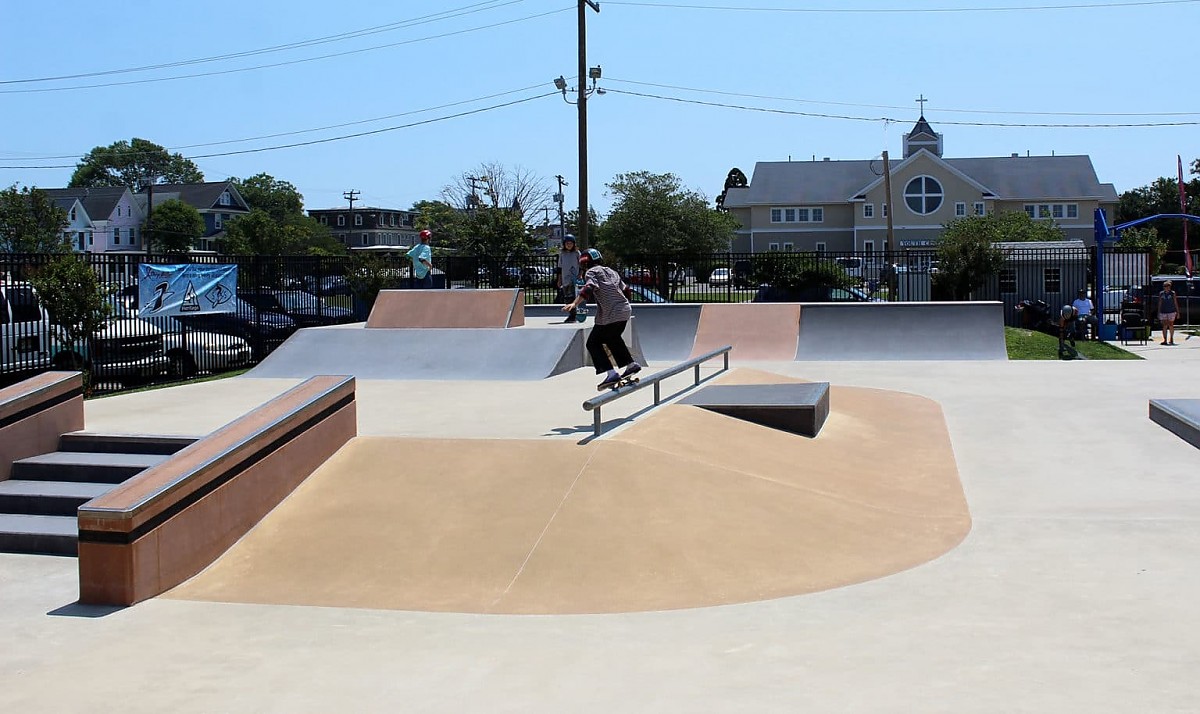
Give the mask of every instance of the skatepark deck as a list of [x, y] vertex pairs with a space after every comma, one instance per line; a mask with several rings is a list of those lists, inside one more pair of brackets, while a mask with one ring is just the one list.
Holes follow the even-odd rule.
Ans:
[[863, 361], [884, 360], [1007, 360], [1007, 353], [1004, 335], [1003, 304], [998, 302], [911, 303], [815, 303], [802, 305], [796, 359], [802, 361], [814, 360]]

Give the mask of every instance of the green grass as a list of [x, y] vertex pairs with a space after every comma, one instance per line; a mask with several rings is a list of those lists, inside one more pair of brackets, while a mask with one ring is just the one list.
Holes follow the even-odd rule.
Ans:
[[[1058, 360], [1058, 339], [1044, 333], [1017, 328], [1005, 327], [1005, 337], [1008, 356], [1010, 360]], [[1142, 359], [1140, 356], [1105, 342], [1091, 341], [1076, 342], [1076, 350], [1087, 359], [1102, 360], [1127, 359]]]
[[138, 388], [88, 396], [87, 399], [100, 399], [108, 397], [156, 390], [198, 383], [220, 380], [245, 374], [250, 368], [234, 370], [191, 379], [157, 383]]

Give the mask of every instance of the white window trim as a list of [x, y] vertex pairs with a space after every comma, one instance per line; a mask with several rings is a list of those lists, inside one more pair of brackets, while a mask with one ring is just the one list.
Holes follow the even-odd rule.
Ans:
[[827, 242], [815, 242], [815, 251], [818, 253], [823, 253], [827, 251]]
[[777, 242], [772, 242], [768, 244], [768, 252], [778, 252], [780, 249], [780, 244]]
[[986, 211], [986, 207], [984, 202], [974, 202], [974, 215], [984, 215]]
[[[1079, 203], [1027, 203], [1023, 205], [1023, 209], [1026, 213], [1036, 220], [1078, 220], [1079, 214]], [[1062, 214], [1059, 218], [1054, 217], [1054, 213], [1056, 209]], [[1070, 215], [1072, 210], [1074, 210], [1074, 218]]]
[[341, 227], [345, 226], [345, 216], [343, 215], [338, 215], [337, 218], [337, 226]]
[[[785, 206], [783, 207], [771, 207], [769, 212], [770, 223], [777, 224], [818, 223], [824, 223], [824, 206]], [[801, 211], [805, 211], [806, 218], [802, 220], [799, 217]], [[792, 220], [787, 219], [788, 212], [791, 212]], [[821, 218], [815, 218], [818, 213]]]
[[955, 202], [955, 217], [963, 217], [967, 216], [966, 207], [966, 202]]
[[863, 218], [869, 219], [874, 218], [874, 204], [870, 203], [863, 203]]
[[785, 242], [783, 245], [783, 252], [794, 252], [794, 243], [790, 242]]
[[354, 225], [357, 227], [363, 225], [363, 218], [361, 213], [359, 214], [355, 214], [354, 219]]
[[[935, 176], [924, 174], [914, 177], [905, 183], [902, 197], [905, 208], [915, 215], [926, 216], [935, 214], [945, 203], [945, 189], [941, 182]], [[921, 179], [932, 179], [940, 191], [930, 193], [925, 191], [925, 182]], [[907, 199], [918, 196], [921, 198], [922, 212], [914, 210]], [[908, 193], [908, 188], [917, 180], [921, 180], [922, 189], [920, 194]], [[933, 210], [927, 210], [929, 199], [933, 197], [938, 197], [938, 204]]]

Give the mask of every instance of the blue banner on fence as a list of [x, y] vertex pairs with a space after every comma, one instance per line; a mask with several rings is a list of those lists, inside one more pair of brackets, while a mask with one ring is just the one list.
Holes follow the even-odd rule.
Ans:
[[140, 264], [139, 269], [139, 316], [170, 316], [217, 312], [234, 312], [237, 281], [237, 265], [158, 265]]

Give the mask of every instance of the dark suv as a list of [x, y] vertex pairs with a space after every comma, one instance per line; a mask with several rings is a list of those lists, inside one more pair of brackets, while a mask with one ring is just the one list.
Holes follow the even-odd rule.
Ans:
[[247, 303], [262, 311], [288, 316], [300, 327], [309, 327], [354, 322], [354, 315], [350, 309], [328, 305], [324, 299], [307, 292], [296, 290], [238, 290], [238, 296]]
[[1195, 279], [1188, 280], [1187, 276], [1161, 275], [1152, 277], [1151, 283], [1146, 286], [1134, 286], [1129, 289], [1121, 303], [1121, 311], [1136, 310], [1140, 312], [1158, 329], [1157, 316], [1158, 312], [1157, 297], [1164, 287], [1166, 281], [1170, 280], [1177, 297], [1178, 309], [1176, 324], [1183, 325], [1195, 324], [1195, 320], [1200, 319], [1200, 283]]

